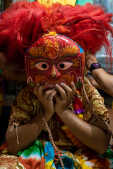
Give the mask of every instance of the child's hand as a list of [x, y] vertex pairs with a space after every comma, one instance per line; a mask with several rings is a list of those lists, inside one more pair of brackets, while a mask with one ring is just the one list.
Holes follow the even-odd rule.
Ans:
[[37, 97], [40, 102], [41, 103], [44, 110], [45, 116], [46, 114], [49, 118], [49, 114], [51, 116], [56, 111], [54, 109], [53, 98], [56, 94], [56, 93], [55, 89], [51, 89], [44, 91], [45, 90], [45, 86], [38, 86], [34, 88], [34, 93]]
[[57, 84], [56, 87], [56, 89], [58, 93], [58, 94], [55, 95], [56, 100], [55, 107], [55, 112], [58, 113], [58, 114], [63, 112], [68, 109], [68, 107], [72, 101], [73, 95], [73, 90], [67, 85], [63, 83], [60, 85]]

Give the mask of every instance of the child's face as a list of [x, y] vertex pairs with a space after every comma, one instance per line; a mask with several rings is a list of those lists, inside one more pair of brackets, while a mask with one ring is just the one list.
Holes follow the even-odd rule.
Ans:
[[46, 35], [41, 38], [30, 48], [29, 49], [26, 58], [26, 69], [28, 81], [32, 79], [33, 83], [45, 84], [45, 83], [50, 86], [53, 87], [57, 84], [59, 84], [63, 82], [69, 85], [72, 81], [77, 82], [78, 80], [83, 78], [84, 64], [84, 53], [82, 49], [73, 41], [72, 40], [60, 35], [53, 35], [55, 36]]

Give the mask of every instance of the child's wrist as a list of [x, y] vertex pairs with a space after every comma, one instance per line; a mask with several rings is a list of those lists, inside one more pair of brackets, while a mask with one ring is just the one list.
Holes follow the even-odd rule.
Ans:
[[70, 112], [71, 112], [73, 111], [69, 109], [71, 108], [67, 108], [67, 109], [60, 111], [55, 112], [60, 116], [63, 116]]
[[44, 115], [46, 120], [48, 121], [52, 116], [53, 116], [54, 112], [48, 112], [46, 111]]

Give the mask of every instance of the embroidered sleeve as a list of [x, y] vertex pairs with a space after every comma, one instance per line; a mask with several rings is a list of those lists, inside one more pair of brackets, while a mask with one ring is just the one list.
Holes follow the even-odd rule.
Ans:
[[[99, 93], [95, 87], [93, 87], [89, 80], [86, 78], [85, 77], [84, 84], [86, 93], [92, 109], [93, 109], [94, 114], [101, 115], [105, 116], [104, 115], [106, 111], [107, 112], [108, 111], [104, 104], [104, 99], [103, 98]], [[88, 102], [88, 100], [87, 102], [85, 97], [84, 95], [85, 101], [85, 103]]]
[[34, 96], [30, 90], [30, 89], [31, 88], [27, 87], [23, 89], [22, 89], [20, 93], [18, 95], [15, 102], [12, 106], [12, 111], [10, 119], [10, 123], [11, 125], [14, 121], [15, 122], [19, 124], [24, 124], [30, 121], [36, 114], [37, 111], [38, 113], [39, 109], [39, 103], [35, 96]]
[[[107, 108], [106, 108], [104, 104], [104, 100], [99, 93], [91, 84], [87, 78], [85, 78], [85, 87], [86, 95], [88, 96], [83, 95], [85, 96], [83, 98], [85, 104], [84, 105], [85, 110], [87, 113], [83, 116], [86, 116], [87, 121], [91, 124], [96, 126], [100, 128], [105, 132], [106, 136], [108, 139], [108, 143], [112, 142], [111, 141], [110, 138], [111, 140], [112, 130], [110, 124], [111, 119], [109, 117], [109, 113], [110, 113]], [[90, 117], [89, 115], [90, 113]], [[87, 118], [88, 116], [88, 120]], [[87, 97], [87, 100], [86, 98]]]

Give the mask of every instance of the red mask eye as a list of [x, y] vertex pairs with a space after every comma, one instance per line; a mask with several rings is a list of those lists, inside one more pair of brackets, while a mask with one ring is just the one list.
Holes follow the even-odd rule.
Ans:
[[65, 70], [69, 69], [72, 65], [73, 63], [66, 61], [62, 62], [59, 62], [61, 63], [57, 64], [58, 69], [61, 70]]
[[35, 67], [40, 70], [45, 71], [49, 69], [49, 64], [45, 62], [40, 62], [36, 64], [35, 63]]

